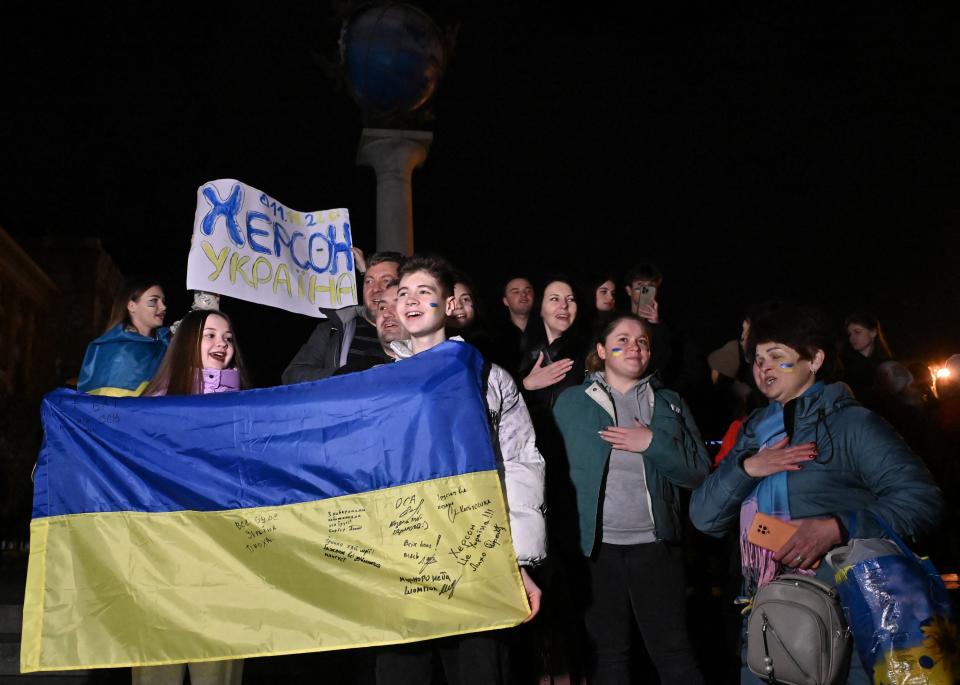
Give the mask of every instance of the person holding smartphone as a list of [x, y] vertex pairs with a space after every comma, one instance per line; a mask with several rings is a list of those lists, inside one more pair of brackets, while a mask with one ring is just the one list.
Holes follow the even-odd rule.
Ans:
[[631, 312], [653, 324], [659, 324], [659, 307], [656, 297], [663, 280], [662, 273], [655, 265], [649, 263], [637, 264], [627, 275], [626, 284], [626, 290], [631, 302]]
[[675, 325], [667, 325], [661, 317], [658, 298], [663, 285], [663, 273], [654, 263], [638, 263], [627, 272], [625, 280], [627, 293], [630, 299], [631, 312], [651, 324], [651, 339], [654, 352], [650, 362], [650, 368], [657, 373], [664, 385], [679, 392], [689, 399], [697, 398], [709, 374], [702, 355], [689, 336], [684, 335]]

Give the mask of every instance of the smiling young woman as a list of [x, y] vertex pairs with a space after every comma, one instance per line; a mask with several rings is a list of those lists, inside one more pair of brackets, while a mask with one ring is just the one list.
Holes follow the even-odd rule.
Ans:
[[581, 635], [579, 609], [581, 563], [569, 532], [575, 519], [573, 499], [562, 440], [551, 412], [556, 400], [565, 389], [579, 384], [584, 379], [586, 350], [581, 333], [580, 307], [571, 280], [555, 276], [544, 284], [540, 306], [533, 309], [538, 315], [531, 317], [526, 329], [528, 345], [519, 367], [522, 392], [527, 403], [535, 430], [537, 446], [547, 465], [546, 472], [547, 532], [550, 552], [543, 575], [552, 599], [534, 630], [536, 642], [542, 645], [545, 672], [566, 675], [575, 680], [582, 669], [580, 655], [583, 639]]
[[144, 395], [183, 395], [216, 393], [244, 389], [250, 387], [245, 368], [230, 318], [225, 314], [215, 310], [196, 310], [190, 312], [182, 319], [169, 348], [152, 381], [145, 391]]
[[688, 408], [677, 393], [659, 387], [648, 373], [651, 354], [651, 324], [634, 314], [619, 315], [600, 330], [588, 364], [595, 372], [581, 385], [567, 389], [558, 399], [553, 412], [562, 435], [576, 507], [575, 530], [561, 533], [580, 542], [579, 555], [585, 556], [589, 590], [585, 621], [595, 659], [593, 682], [629, 684], [632, 628], [636, 627], [663, 683], [703, 683], [686, 630], [684, 567], [679, 541], [681, 533], [680, 490], [697, 487], [709, 471], [709, 456]]
[[539, 409], [547, 413], [563, 390], [582, 381], [584, 374], [584, 347], [578, 319], [579, 306], [571, 281], [560, 277], [547, 282], [544, 288], [539, 313], [539, 321], [531, 321], [528, 327], [532, 342], [520, 367], [523, 388], [534, 415]]
[[[242, 359], [229, 316], [215, 310], [195, 310], [189, 312], [181, 321], [159, 368], [143, 395], [149, 396], [172, 395], [202, 395], [241, 390], [249, 387]], [[244, 659], [231, 659], [213, 662], [189, 663], [134, 667], [132, 671], [132, 685], [180, 685], [189, 670], [191, 683], [202, 683], [212, 685], [239, 685], [242, 679]]]
[[487, 322], [484, 309], [479, 299], [479, 293], [472, 279], [465, 273], [461, 271], [455, 271], [455, 276], [453, 313], [447, 318], [446, 324], [448, 336], [460, 336], [466, 341], [478, 348], [487, 360], [501, 362], [501, 349], [488, 333]]

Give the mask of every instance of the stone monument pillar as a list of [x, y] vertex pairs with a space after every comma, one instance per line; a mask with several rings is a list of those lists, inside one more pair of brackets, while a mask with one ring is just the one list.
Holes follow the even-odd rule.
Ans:
[[413, 229], [412, 194], [411, 182], [413, 171], [426, 159], [433, 136], [431, 132], [424, 131], [364, 128], [358, 148], [357, 164], [373, 167], [377, 180], [376, 231], [376, 251], [390, 250], [408, 255], [414, 252]]

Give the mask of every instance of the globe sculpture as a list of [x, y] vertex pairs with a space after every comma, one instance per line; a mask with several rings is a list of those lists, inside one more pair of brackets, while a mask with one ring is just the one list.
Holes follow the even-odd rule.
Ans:
[[366, 7], [349, 18], [344, 24], [340, 41], [341, 64], [352, 97], [368, 115], [378, 118], [407, 115], [424, 107], [436, 90], [444, 70], [445, 56], [443, 37], [431, 18], [416, 7], [398, 3], [381, 3]]

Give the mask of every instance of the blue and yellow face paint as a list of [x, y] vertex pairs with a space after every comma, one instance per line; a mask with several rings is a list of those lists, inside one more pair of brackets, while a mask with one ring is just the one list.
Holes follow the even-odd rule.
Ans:
[[617, 357], [622, 356], [623, 352], [622, 348], [617, 347], [613, 347], [612, 349], [611, 347], [611, 356], [613, 357]]
[[793, 373], [795, 369], [795, 364], [789, 362], [779, 363], [779, 368], [788, 373]]

